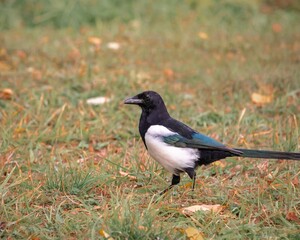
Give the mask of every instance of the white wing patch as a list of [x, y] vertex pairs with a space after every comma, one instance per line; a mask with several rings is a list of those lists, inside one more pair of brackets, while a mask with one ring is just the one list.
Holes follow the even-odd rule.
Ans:
[[176, 169], [183, 171], [186, 168], [195, 168], [195, 161], [197, 161], [199, 154], [197, 149], [175, 147], [168, 144], [163, 141], [163, 137], [172, 135], [177, 133], [171, 131], [165, 127], [158, 125], [152, 125], [148, 130], [145, 135], [145, 140], [150, 156], [154, 158], [158, 162], [167, 170], [172, 173], [176, 173]]

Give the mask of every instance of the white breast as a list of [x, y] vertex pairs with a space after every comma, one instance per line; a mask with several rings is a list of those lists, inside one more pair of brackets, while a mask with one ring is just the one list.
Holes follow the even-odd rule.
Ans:
[[176, 169], [183, 171], [186, 168], [195, 168], [195, 162], [198, 158], [198, 149], [175, 147], [163, 142], [163, 137], [172, 135], [177, 133], [171, 131], [168, 129], [160, 125], [154, 125], [150, 127], [145, 135], [145, 140], [150, 156], [154, 158], [158, 162], [167, 170], [172, 173], [176, 173]]

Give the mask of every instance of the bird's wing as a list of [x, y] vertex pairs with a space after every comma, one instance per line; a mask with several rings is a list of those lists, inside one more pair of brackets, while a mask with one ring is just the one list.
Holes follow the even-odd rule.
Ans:
[[239, 155], [243, 154], [239, 151], [227, 147], [223, 144], [207, 136], [202, 134], [195, 131], [191, 128], [184, 124], [172, 118], [170, 118], [164, 122], [163, 121], [163, 125], [175, 133], [171, 135], [165, 136], [163, 137], [163, 141], [168, 144], [178, 147], [189, 148], [195, 148], [205, 150], [219, 150], [229, 152], [235, 155]]
[[179, 134], [176, 134], [163, 137], [164, 142], [171, 145], [178, 147], [188, 148], [209, 149], [214, 150], [212, 149], [219, 150], [225, 150], [223, 149], [227, 147], [226, 146], [211, 138], [202, 134], [198, 133], [194, 133], [191, 139], [187, 138], [184, 137]]

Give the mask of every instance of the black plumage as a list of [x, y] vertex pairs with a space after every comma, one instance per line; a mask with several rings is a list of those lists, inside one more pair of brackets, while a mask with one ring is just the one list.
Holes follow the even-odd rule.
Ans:
[[151, 156], [173, 174], [171, 185], [167, 188], [164, 192], [180, 182], [180, 173], [186, 172], [193, 181], [193, 187], [194, 189], [196, 173], [195, 170], [198, 166], [206, 165], [218, 160], [233, 156], [256, 158], [279, 159], [300, 160], [300, 153], [292, 152], [286, 152], [244, 149], [240, 148], [230, 148], [215, 140], [209, 137], [197, 132], [188, 126], [181, 122], [172, 118], [169, 114], [163, 100], [159, 94], [153, 91], [146, 91], [128, 99], [123, 103], [137, 105], [141, 107], [142, 111], [139, 124], [139, 132], [146, 148]]

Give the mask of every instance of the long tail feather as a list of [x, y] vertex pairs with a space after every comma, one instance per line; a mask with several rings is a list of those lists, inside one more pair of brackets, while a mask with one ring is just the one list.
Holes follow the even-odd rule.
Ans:
[[234, 149], [242, 152], [241, 157], [259, 158], [276, 159], [298, 160], [300, 160], [300, 153], [294, 152], [286, 152], [272, 151], [260, 150], [242, 149], [238, 148], [234, 148]]

